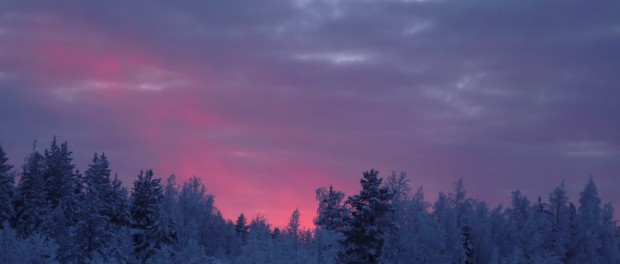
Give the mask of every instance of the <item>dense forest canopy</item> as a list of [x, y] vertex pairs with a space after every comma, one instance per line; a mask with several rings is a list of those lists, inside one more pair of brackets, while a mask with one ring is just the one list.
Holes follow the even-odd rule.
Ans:
[[140, 171], [129, 190], [111, 170], [107, 155], [95, 153], [87, 169], [81, 173], [74, 164], [71, 151], [66, 142], [59, 144], [55, 138], [44, 152], [33, 150], [21, 168], [11, 165], [0, 145], [0, 263], [357, 263], [620, 263], [620, 233], [611, 203], [602, 203], [592, 178], [585, 184], [577, 202], [570, 202], [563, 182], [544, 197], [528, 198], [518, 191], [512, 192], [511, 205], [491, 208], [483, 201], [467, 197], [463, 181], [457, 181], [450, 193], [440, 192], [435, 202], [426, 201], [423, 188], [414, 189], [405, 173], [393, 173], [382, 179], [376, 170], [363, 171], [359, 193], [348, 196], [330, 186], [316, 189], [317, 211], [314, 230], [301, 227], [299, 210], [292, 211], [289, 224], [283, 227], [273, 227], [263, 215], [247, 216], [242, 213], [234, 220], [225, 219], [215, 205], [214, 198], [200, 178], [195, 176], [180, 184], [174, 175], [161, 179], [151, 170]]

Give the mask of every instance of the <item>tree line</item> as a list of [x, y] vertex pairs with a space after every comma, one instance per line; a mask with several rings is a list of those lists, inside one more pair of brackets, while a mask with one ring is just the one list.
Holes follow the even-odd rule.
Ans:
[[457, 181], [452, 192], [439, 194], [435, 202], [426, 202], [422, 186], [414, 190], [405, 173], [394, 173], [383, 179], [376, 170], [363, 171], [360, 192], [345, 198], [345, 194], [329, 186], [316, 189], [317, 212], [314, 230], [300, 227], [300, 213], [295, 209], [286, 227], [272, 227], [262, 214], [248, 218], [242, 212], [234, 221], [225, 219], [215, 205], [214, 198], [196, 175], [180, 185], [173, 174], [165, 179], [156, 178], [152, 170], [141, 171], [128, 190], [111, 170], [107, 155], [95, 153], [86, 171], [80, 172], [73, 163], [72, 153], [66, 142], [58, 144], [55, 137], [49, 148], [42, 153], [34, 149], [19, 170], [10, 164], [0, 145], [0, 263], [283, 263], [575, 263], [620, 263], [620, 232], [610, 203], [602, 204], [592, 177], [585, 185], [577, 205], [569, 202], [563, 182], [545, 197], [531, 201], [517, 190], [513, 192], [510, 206], [491, 208], [483, 201], [467, 197], [461, 180]]

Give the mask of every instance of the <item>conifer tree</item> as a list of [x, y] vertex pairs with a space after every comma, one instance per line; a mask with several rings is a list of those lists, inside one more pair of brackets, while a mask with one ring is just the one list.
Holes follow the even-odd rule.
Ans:
[[0, 226], [0, 263], [6, 264], [37, 263], [54, 264], [59, 263], [55, 260], [57, 247], [53, 240], [51, 240], [37, 233], [35, 233], [28, 237], [24, 237], [17, 234], [17, 232], [8, 225]]
[[235, 224], [234, 228], [237, 234], [241, 239], [243, 243], [245, 243], [249, 231], [249, 227], [247, 223], [247, 219], [242, 212], [238, 217]]
[[4, 151], [0, 145], [0, 229], [2, 226], [2, 224], [9, 221], [14, 217], [15, 213], [12, 203], [14, 198], [14, 177], [10, 174], [10, 170], [14, 167], [7, 163], [8, 159]]
[[565, 189], [564, 182], [562, 182], [560, 186], [556, 187], [549, 196], [549, 206], [548, 211], [551, 217], [552, 229], [548, 240], [551, 245], [551, 249], [555, 255], [560, 256], [565, 263], [567, 260], [566, 255], [570, 247], [571, 231], [571, 211]]
[[601, 257], [601, 261], [604, 263], [620, 263], [620, 238], [617, 232], [619, 231], [616, 220], [614, 218], [614, 210], [611, 203], [607, 203], [603, 206], [602, 215], [602, 228], [600, 236], [600, 239], [602, 243], [602, 247], [599, 249], [598, 253]]
[[47, 188], [47, 198], [52, 209], [55, 209], [61, 203], [68, 203], [68, 199], [73, 199], [73, 192], [75, 184], [73, 181], [75, 167], [72, 163], [72, 153], [68, 148], [67, 141], [58, 146], [56, 141], [56, 137], [54, 137], [49, 150], [45, 150], [44, 156], [45, 162], [45, 169], [44, 176]]
[[293, 237], [299, 238], [300, 229], [299, 231], [300, 225], [300, 214], [298, 209], [295, 209], [291, 216], [291, 217], [288, 224], [286, 228], [287, 232]]
[[163, 194], [159, 179], [154, 179], [152, 170], [141, 171], [137, 179], [134, 183], [133, 191], [131, 195], [132, 202], [131, 213], [133, 220], [133, 226], [136, 230], [133, 239], [136, 258], [144, 263], [162, 251], [169, 251], [165, 254], [171, 255], [174, 253], [168, 250], [177, 241], [177, 234], [171, 220], [168, 216], [164, 214], [162, 207]]
[[340, 245], [339, 241], [343, 239], [342, 231], [345, 224], [344, 221], [347, 212], [342, 204], [344, 197], [344, 192], [336, 191], [331, 184], [328, 189], [324, 187], [318, 188], [315, 192], [315, 197], [318, 202], [317, 217], [313, 220], [316, 226], [314, 243], [314, 247], [316, 251], [316, 262], [321, 264], [328, 263], [336, 263], [338, 254], [340, 250]]
[[385, 183], [385, 186], [389, 188], [394, 195], [392, 201], [393, 211], [388, 213], [388, 217], [393, 224], [390, 228], [387, 229], [385, 236], [385, 241], [383, 251], [382, 263], [398, 263], [401, 258], [401, 254], [406, 250], [402, 247], [405, 245], [400, 243], [401, 237], [405, 235], [401, 230], [407, 223], [406, 212], [407, 203], [409, 202], [411, 189], [408, 179], [405, 172], [401, 172], [398, 176], [394, 170]]
[[110, 176], [111, 176], [111, 171], [109, 167], [109, 162], [104, 153], [100, 156], [96, 153], [95, 153], [91, 163], [85, 172], [84, 177], [85, 186], [87, 194], [90, 196], [96, 195], [97, 200], [99, 204], [98, 207], [98, 212], [109, 219], [110, 219], [116, 214], [115, 201], [115, 195]]
[[292, 263], [298, 263], [299, 259], [300, 235], [301, 237], [300, 228], [300, 214], [298, 209], [295, 209], [291, 216], [290, 220], [286, 227], [287, 238], [291, 242], [292, 246], [291, 245], [292, 256], [288, 259]]
[[101, 191], [95, 187], [95, 184], [88, 187], [82, 198], [83, 202], [77, 214], [79, 218], [78, 223], [71, 229], [71, 240], [72, 244], [69, 251], [68, 260], [78, 263], [92, 263], [98, 257], [107, 260], [108, 247], [113, 240], [114, 235], [110, 227], [110, 219], [105, 213], [104, 203], [101, 199], [102, 195], [97, 192]]
[[601, 235], [602, 219], [601, 214], [600, 199], [598, 196], [597, 188], [591, 176], [580, 195], [579, 201], [580, 205], [578, 209], [577, 219], [578, 237], [574, 260], [579, 263], [601, 263], [601, 257], [598, 252], [600, 251], [602, 246]]
[[111, 201], [108, 201], [112, 207], [111, 212], [108, 216], [112, 224], [118, 227], [129, 227], [131, 220], [128, 192], [126, 188], [122, 186], [122, 182], [118, 179], [118, 175], [115, 174], [114, 178], [112, 181], [112, 188]]
[[43, 226], [43, 233], [56, 240], [59, 246], [59, 250], [63, 250], [72, 245], [67, 244], [70, 239], [69, 231], [78, 221], [76, 213], [79, 209], [80, 205], [75, 192], [75, 167], [72, 163], [72, 153], [69, 149], [66, 141], [59, 145], [54, 137], [50, 148], [45, 150], [44, 155], [45, 170], [44, 171], [45, 191], [50, 211]]
[[239, 259], [239, 263], [267, 264], [273, 262], [272, 249], [273, 242], [271, 238], [271, 233], [270, 226], [264, 217], [260, 214], [253, 218], [251, 222], [246, 244], [242, 248], [242, 253]]
[[350, 206], [352, 216], [344, 230], [345, 239], [342, 243], [344, 248], [341, 257], [341, 261], [347, 263], [378, 263], [381, 256], [384, 240], [383, 236], [385, 226], [392, 224], [385, 220], [385, 215], [392, 210], [391, 200], [393, 195], [388, 188], [381, 186], [382, 179], [378, 177], [378, 171], [372, 170], [363, 173], [363, 177], [360, 182], [362, 186], [360, 193], [349, 197], [346, 204]]
[[341, 204], [344, 197], [344, 193], [334, 190], [332, 185], [330, 185], [328, 190], [323, 187], [316, 190], [316, 199], [319, 203], [319, 207], [317, 211], [317, 216], [314, 220], [314, 224], [319, 228], [322, 228], [333, 231], [341, 231], [344, 224], [343, 220], [344, 216], [343, 217], [344, 212], [342, 204]]
[[41, 232], [44, 223], [50, 211], [50, 207], [47, 200], [45, 181], [44, 175], [45, 169], [44, 156], [35, 151], [27, 159], [22, 171], [20, 181], [17, 187], [17, 196], [15, 204], [16, 213], [14, 225], [19, 235], [24, 236], [28, 236], [33, 233]]

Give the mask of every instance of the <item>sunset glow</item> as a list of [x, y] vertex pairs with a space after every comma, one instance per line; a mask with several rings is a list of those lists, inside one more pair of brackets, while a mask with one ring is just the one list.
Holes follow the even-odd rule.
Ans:
[[483, 199], [493, 205], [509, 202], [509, 193], [517, 188], [530, 197], [547, 197], [550, 190], [564, 181], [573, 202], [590, 175], [596, 180], [602, 199], [620, 207], [620, 103], [620, 47], [620, 17], [615, 9], [588, 3], [561, 3], [562, 8], [548, 4], [517, 3], [503, 6], [476, 0], [472, 7], [453, 1], [283, 1], [253, 3], [201, 1], [187, 5], [156, 1], [152, 3], [93, 3], [66, 1], [43, 2], [36, 6], [9, 0], [0, 4], [0, 141], [11, 162], [19, 168], [36, 139], [42, 151], [54, 135], [70, 144], [77, 166], [83, 171], [95, 152], [106, 152], [113, 172], [129, 187], [142, 169], [153, 169], [157, 178], [176, 174], [179, 183], [197, 175], [215, 197], [215, 203], [226, 219], [262, 214], [275, 226], [285, 226], [294, 209], [299, 208], [303, 226], [312, 228], [317, 208], [314, 190], [331, 185], [349, 195], [358, 191], [361, 172], [376, 167], [384, 177], [395, 171], [406, 171], [415, 187], [422, 185], [432, 201], [440, 190], [451, 190], [454, 182], [462, 177], [470, 197]]

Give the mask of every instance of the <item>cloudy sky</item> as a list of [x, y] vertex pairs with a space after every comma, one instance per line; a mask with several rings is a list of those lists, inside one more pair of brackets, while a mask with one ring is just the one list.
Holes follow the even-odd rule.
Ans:
[[350, 195], [358, 189], [362, 170], [377, 168], [385, 177], [392, 171], [407, 171], [413, 185], [424, 185], [428, 200], [434, 201], [439, 190], [451, 191], [453, 182], [462, 177], [469, 196], [486, 200], [493, 205], [509, 201], [509, 193], [519, 188], [532, 199], [546, 195], [564, 180], [574, 203], [587, 179], [593, 175], [602, 199], [620, 207], [620, 28], [620, 1], [365, 0], [231, 1], [0, 1], [0, 143], [15, 165], [21, 165], [36, 139], [42, 151], [54, 135], [70, 144], [77, 164], [83, 171], [94, 152], [106, 152], [113, 168], [129, 187], [141, 169], [153, 168], [157, 177], [175, 174], [182, 180], [194, 175], [200, 176], [226, 217], [232, 218], [242, 212], [252, 216], [261, 211], [274, 225], [283, 225], [296, 207], [307, 227], [315, 215], [314, 188], [331, 184]]

